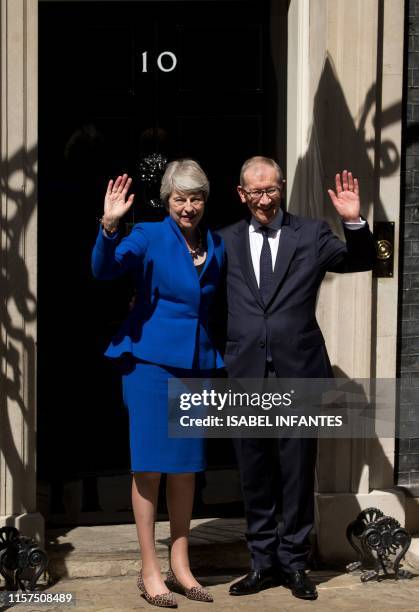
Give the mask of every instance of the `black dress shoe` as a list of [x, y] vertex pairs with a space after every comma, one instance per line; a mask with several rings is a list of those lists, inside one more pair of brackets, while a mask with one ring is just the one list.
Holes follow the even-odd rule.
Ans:
[[272, 568], [267, 568], [265, 569], [258, 569], [252, 570], [242, 579], [231, 585], [229, 591], [230, 595], [236, 596], [253, 594], [270, 587], [280, 584], [275, 578], [274, 572]]
[[313, 582], [306, 574], [304, 570], [298, 570], [291, 572], [282, 572], [283, 584], [287, 587], [291, 589], [293, 595], [298, 598], [312, 600], [316, 599], [318, 595], [315, 584]]

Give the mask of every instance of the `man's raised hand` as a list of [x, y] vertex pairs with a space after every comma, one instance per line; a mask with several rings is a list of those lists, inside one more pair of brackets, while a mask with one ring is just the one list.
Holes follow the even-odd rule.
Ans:
[[357, 178], [354, 178], [351, 172], [343, 169], [342, 176], [338, 173], [336, 174], [335, 179], [336, 192], [331, 189], [328, 189], [328, 193], [338, 213], [341, 217], [343, 221], [350, 222], [356, 222], [360, 221], [360, 208], [359, 187]]

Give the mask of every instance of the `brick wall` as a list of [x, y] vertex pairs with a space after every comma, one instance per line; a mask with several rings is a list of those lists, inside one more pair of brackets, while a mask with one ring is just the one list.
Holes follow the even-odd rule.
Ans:
[[[405, 83], [403, 101], [404, 108], [403, 133], [404, 145], [402, 151], [401, 233], [400, 240], [400, 297], [399, 350], [398, 356], [399, 366], [398, 375], [403, 379], [402, 383], [418, 387], [416, 397], [419, 397], [419, 0], [407, 0], [406, 15]], [[396, 478], [399, 485], [419, 485], [419, 438], [412, 436], [413, 423], [417, 423], [419, 419], [418, 400], [405, 402], [402, 395], [400, 406], [399, 418], [400, 438], [398, 445], [397, 468]]]

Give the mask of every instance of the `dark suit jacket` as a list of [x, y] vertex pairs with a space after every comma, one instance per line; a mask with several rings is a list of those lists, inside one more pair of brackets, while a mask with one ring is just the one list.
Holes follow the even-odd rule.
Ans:
[[[336, 237], [324, 221], [304, 218], [285, 213], [275, 262], [273, 290], [267, 304], [262, 303], [253, 269], [250, 252], [248, 221], [244, 220], [218, 231], [225, 243], [227, 266], [225, 285], [227, 306], [224, 361], [230, 377], [261, 378], [264, 374], [268, 345], [278, 377], [283, 378], [312, 378], [333, 376], [323, 337], [315, 316], [315, 310], [317, 294], [326, 271], [343, 272], [366, 271], [372, 268], [375, 256], [373, 238], [368, 226], [355, 230], [345, 230], [346, 244]], [[219, 304], [217, 321], [218, 331], [223, 324]]]

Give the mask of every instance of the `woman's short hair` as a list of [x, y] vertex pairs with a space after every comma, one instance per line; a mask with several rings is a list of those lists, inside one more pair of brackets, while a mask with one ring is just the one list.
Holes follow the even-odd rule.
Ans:
[[209, 192], [209, 182], [205, 173], [197, 162], [191, 159], [180, 159], [169, 163], [162, 178], [160, 190], [160, 196], [166, 207], [170, 196], [173, 191], [185, 193], [198, 192], [202, 192], [205, 202], [208, 198]]

